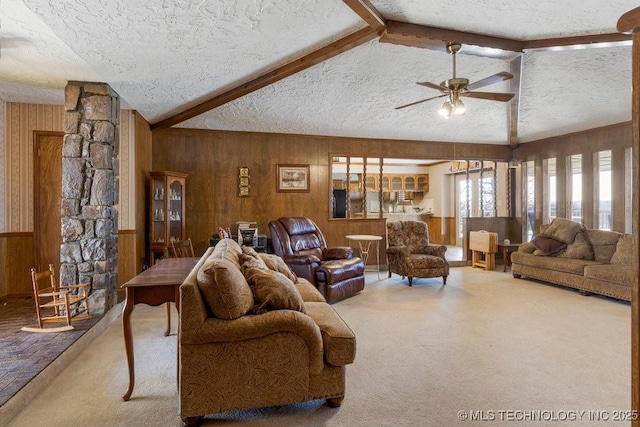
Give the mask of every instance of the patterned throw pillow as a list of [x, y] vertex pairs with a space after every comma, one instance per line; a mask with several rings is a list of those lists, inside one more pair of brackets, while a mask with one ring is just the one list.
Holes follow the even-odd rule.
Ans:
[[234, 264], [227, 260], [223, 259], [209, 259], [202, 266], [197, 274], [198, 285], [205, 299], [214, 315], [219, 318], [230, 320], [238, 318], [248, 313], [253, 308], [253, 297], [252, 292], [245, 278], [242, 273]]
[[259, 256], [263, 261], [269, 270], [277, 271], [283, 274], [294, 283], [297, 283], [298, 277], [285, 262], [282, 258], [276, 255], [272, 254], [260, 253]]
[[300, 293], [294, 283], [283, 274], [276, 271], [251, 268], [246, 270], [246, 276], [254, 296], [254, 314], [261, 314], [273, 310], [287, 309], [294, 310], [306, 313], [305, 307]]
[[592, 246], [588, 238], [584, 232], [580, 232], [576, 234], [574, 242], [568, 245], [567, 246], [565, 251], [558, 255], [560, 257], [576, 259], [594, 260], [594, 254]]

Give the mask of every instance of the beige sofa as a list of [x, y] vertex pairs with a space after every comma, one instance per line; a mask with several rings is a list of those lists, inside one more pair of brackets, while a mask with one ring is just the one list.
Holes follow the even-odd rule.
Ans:
[[[300, 402], [316, 399], [325, 399], [328, 406], [339, 407], [345, 394], [345, 378], [346, 366], [354, 361], [356, 348], [355, 335], [313, 285], [305, 279], [297, 279], [276, 255], [257, 254], [268, 268], [256, 268], [254, 260], [241, 267], [241, 260], [247, 257], [237, 243], [230, 239], [225, 239], [207, 250], [180, 288], [179, 367], [179, 386], [180, 414], [185, 425], [199, 425], [206, 414]], [[275, 292], [279, 295], [265, 296], [263, 291]], [[247, 283], [245, 274], [251, 279]]]
[[526, 277], [578, 289], [583, 294], [598, 294], [627, 301], [631, 301], [631, 287], [634, 279], [632, 266], [635, 252], [635, 236], [611, 231], [587, 229], [581, 224], [562, 218], [556, 218], [552, 223], [543, 225], [540, 234], [534, 237], [531, 242], [526, 242], [519, 246], [518, 251], [511, 253], [512, 273], [515, 278]]

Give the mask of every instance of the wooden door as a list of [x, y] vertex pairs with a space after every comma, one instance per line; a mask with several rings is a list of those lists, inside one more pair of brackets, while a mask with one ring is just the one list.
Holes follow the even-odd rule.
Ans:
[[60, 271], [61, 221], [62, 175], [62, 155], [63, 133], [57, 132], [34, 132], [34, 224], [35, 258], [36, 268], [40, 271], [46, 269], [49, 263], [53, 264], [56, 272]]

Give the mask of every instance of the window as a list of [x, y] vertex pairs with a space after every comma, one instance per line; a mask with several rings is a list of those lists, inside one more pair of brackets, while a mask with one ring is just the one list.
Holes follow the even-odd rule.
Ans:
[[470, 216], [470, 205], [472, 198], [472, 188], [468, 179], [464, 178], [459, 180], [458, 181], [458, 237], [463, 240], [464, 236], [464, 219]]
[[535, 233], [535, 165], [534, 161], [528, 161], [523, 163], [523, 173], [525, 184], [523, 187], [523, 199], [525, 202], [526, 221], [525, 219], [525, 237], [526, 241], [530, 241], [533, 237]]
[[496, 162], [486, 162], [486, 161], [482, 163], [482, 167], [480, 183], [480, 208], [481, 216], [486, 217], [495, 217], [497, 204], [496, 203]]
[[543, 159], [543, 172], [544, 176], [543, 185], [543, 223], [550, 223], [557, 215], [557, 197], [556, 193], [557, 185], [556, 174], [557, 176], [556, 167], [556, 158]]
[[595, 175], [598, 182], [596, 198], [596, 203], [594, 203], [595, 211], [594, 215], [597, 220], [597, 228], [603, 230], [612, 230], [612, 197], [611, 150], [606, 150], [595, 153], [594, 165], [596, 170]]
[[568, 161], [568, 172], [567, 187], [570, 192], [569, 197], [566, 199], [570, 201], [569, 208], [570, 219], [577, 222], [582, 223], [582, 157], [581, 153], [576, 155], [569, 156]]

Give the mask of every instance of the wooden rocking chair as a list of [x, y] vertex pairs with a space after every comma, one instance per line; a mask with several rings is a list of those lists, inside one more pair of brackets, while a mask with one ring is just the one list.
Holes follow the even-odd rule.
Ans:
[[65, 322], [68, 327], [60, 329], [67, 330], [73, 329], [71, 324], [72, 320], [85, 320], [91, 318], [88, 297], [89, 293], [88, 284], [63, 285], [58, 285], [56, 281], [54, 269], [51, 263], [48, 270], [41, 272], [37, 272], [35, 268], [31, 269], [32, 280], [35, 304], [39, 329], [44, 330], [43, 324], [54, 322]]

